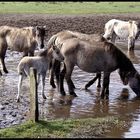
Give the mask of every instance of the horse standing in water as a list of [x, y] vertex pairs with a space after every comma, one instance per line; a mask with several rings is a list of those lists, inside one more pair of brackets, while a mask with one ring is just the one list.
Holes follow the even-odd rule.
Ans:
[[[71, 38], [78, 38], [78, 39], [86, 41], [91, 43], [91, 44], [95, 42], [95, 41], [99, 41], [101, 40], [101, 36], [98, 34], [86, 34], [74, 31], [66, 30], [62, 30], [64, 31], [59, 32], [51, 37], [48, 42], [48, 47], [50, 47], [54, 41], [55, 39], [55, 43], [56, 45], [59, 44], [63, 43], [63, 41]], [[56, 60], [52, 60], [50, 70], [50, 86], [51, 84], [54, 89], [56, 87], [54, 81], [54, 72], [57, 80], [57, 85], [59, 89], [59, 76], [60, 70], [59, 72], [60, 68], [60, 62]], [[98, 79], [97, 87], [100, 88], [101, 86], [101, 73], [96, 73], [96, 77], [90, 81], [85, 85], [85, 89], [86, 89], [91, 85]], [[74, 89], [75, 87], [75, 86], [71, 80], [73, 87]]]
[[126, 39], [127, 37], [128, 41], [128, 51], [134, 50], [135, 45], [135, 41], [138, 37], [140, 33], [140, 23], [139, 23], [136, 21], [125, 21], [114, 19], [109, 20], [105, 25], [104, 32], [104, 33], [103, 37], [107, 39], [111, 39], [112, 42], [115, 43], [115, 40], [118, 35], [119, 38]]
[[13, 51], [23, 52], [23, 56], [28, 56], [26, 55], [33, 56], [34, 54], [34, 52], [37, 47], [42, 48], [44, 47], [44, 42], [45, 30], [46, 26], [40, 27], [41, 26], [31, 27], [25, 27], [21, 28], [8, 26], [0, 26], [0, 58], [3, 70], [6, 73], [8, 73], [8, 71], [5, 65], [5, 61], [4, 61], [7, 48], [8, 48]]
[[103, 72], [103, 82], [102, 87], [101, 96], [102, 100], [104, 98], [108, 99], [109, 95], [109, 90], [110, 76], [111, 72], [112, 72], [118, 69], [120, 77], [124, 85], [129, 84], [130, 88], [135, 92], [137, 96], [140, 96], [140, 76], [136, 69], [134, 67], [132, 63], [126, 55], [113, 44], [111, 42], [107, 42], [103, 37], [101, 41], [95, 41], [95, 42], [91, 44], [85, 41], [83, 41], [77, 38], [72, 38], [63, 41], [63, 44], [60, 50], [64, 57], [64, 67], [61, 73], [60, 74], [60, 94], [65, 95], [63, 84], [64, 76], [66, 80], [68, 85], [69, 93], [72, 95], [76, 96], [76, 93], [74, 92], [74, 88], [72, 83], [71, 76], [73, 70], [75, 65], [76, 65], [82, 70], [86, 72], [93, 73], [99, 73]]

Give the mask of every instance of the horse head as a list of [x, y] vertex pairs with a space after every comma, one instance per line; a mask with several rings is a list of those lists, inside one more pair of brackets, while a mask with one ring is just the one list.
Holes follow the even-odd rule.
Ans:
[[135, 72], [128, 72], [120, 71], [119, 69], [119, 74], [122, 81], [124, 85], [125, 85], [129, 84], [130, 88], [134, 91], [137, 96], [140, 97], [140, 74], [139, 76], [138, 72], [134, 71]]
[[[61, 52], [58, 46], [54, 45], [52, 45], [53, 54], [53, 58], [54, 58], [59, 61], [63, 61], [64, 59], [64, 57]], [[60, 45], [59, 43], [58, 45]], [[62, 44], [61, 45], [62, 47]]]
[[135, 92], [138, 97], [140, 97], [140, 76], [137, 71], [134, 76], [129, 78], [129, 85], [134, 92]]
[[44, 48], [44, 40], [46, 28], [46, 26], [36, 26], [35, 29], [35, 33], [36, 39], [38, 43], [38, 45], [40, 49]]

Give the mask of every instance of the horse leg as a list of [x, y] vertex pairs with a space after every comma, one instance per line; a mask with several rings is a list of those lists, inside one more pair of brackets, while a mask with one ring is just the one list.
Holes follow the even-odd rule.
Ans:
[[44, 93], [45, 81], [46, 74], [44, 73], [42, 76], [42, 95], [43, 99], [46, 99], [46, 97]]
[[61, 65], [60, 61], [56, 60], [55, 59], [53, 67], [56, 79], [57, 84], [57, 88], [59, 92], [59, 88], [60, 84], [59, 86], [60, 80], [60, 69]]
[[1, 56], [0, 56], [2, 67], [3, 71], [6, 73], [8, 73], [8, 71], [6, 67], [4, 59], [5, 59], [5, 55]]
[[18, 90], [17, 101], [18, 103], [20, 101], [19, 97], [21, 89], [23, 79], [23, 75], [19, 75]]
[[63, 96], [67, 94], [65, 93], [64, 88], [64, 79], [66, 72], [66, 66], [64, 62], [64, 66], [61, 72], [60, 73], [60, 79], [59, 83], [60, 83], [59, 87], [61, 95], [63, 95]]
[[109, 97], [109, 87], [110, 77], [110, 73], [105, 73], [104, 71], [103, 78], [103, 87], [102, 85], [103, 88], [101, 94], [101, 99], [104, 99], [105, 96], [107, 100]]
[[2, 76], [2, 73], [0, 69], [0, 76]]
[[54, 60], [50, 61], [49, 66], [49, 81], [50, 85], [54, 88], [56, 88], [56, 86], [54, 82], [54, 70], [55, 64], [54, 66], [54, 61], [52, 61]]
[[74, 65], [69, 63], [65, 63], [66, 65], [66, 73], [65, 78], [67, 82], [70, 95], [72, 95], [76, 97], [77, 97], [76, 93], [74, 91], [74, 85], [71, 79], [71, 75], [74, 68]]
[[117, 36], [115, 32], [112, 33], [111, 42], [115, 43], [115, 40]]
[[133, 51], [135, 46], [135, 39], [132, 37], [128, 37], [128, 51]]
[[37, 83], [39, 86], [40, 80], [40, 74], [36, 75], [38, 76], [37, 79]]
[[98, 79], [97, 88], [101, 88], [101, 73], [97, 73]]
[[100, 88], [101, 86], [100, 81], [101, 77], [101, 73], [96, 73], [96, 76], [85, 85], [85, 87], [86, 91], [88, 87], [90, 87], [98, 78], [98, 82], [97, 87]]

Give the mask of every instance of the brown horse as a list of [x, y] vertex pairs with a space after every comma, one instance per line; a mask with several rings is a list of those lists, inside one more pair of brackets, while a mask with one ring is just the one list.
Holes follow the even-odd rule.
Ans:
[[19, 76], [18, 90], [17, 101], [19, 101], [19, 97], [21, 89], [22, 82], [24, 77], [25, 77], [29, 76], [30, 72], [30, 68], [33, 67], [35, 70], [36, 68], [37, 73], [38, 85], [40, 82], [40, 77], [41, 75], [42, 91], [42, 96], [45, 100], [46, 98], [46, 97], [44, 93], [45, 79], [48, 68], [49, 63], [52, 58], [54, 58], [59, 61], [63, 61], [64, 59], [64, 58], [59, 49], [60, 48], [58, 48], [54, 45], [53, 44], [51, 48], [48, 48], [39, 53], [39, 55], [35, 56], [26, 56], [21, 59], [19, 63], [17, 68]]
[[[95, 42], [95, 41], [99, 41], [101, 40], [101, 36], [98, 34], [86, 34], [74, 31], [66, 30], [62, 30], [64, 31], [61, 31], [51, 37], [48, 42], [48, 47], [50, 47], [54, 41], [55, 40], [56, 40], [55, 43], [56, 45], [59, 44], [63, 43], [63, 41], [71, 38], [78, 38], [78, 39], [86, 41], [91, 43], [91, 44]], [[60, 68], [60, 62], [56, 60], [53, 60], [51, 64], [50, 71], [50, 86], [51, 84], [54, 89], [56, 87], [54, 81], [54, 72], [57, 80], [57, 85], [59, 89], [59, 76], [60, 70], [59, 72]], [[86, 89], [91, 85], [98, 79], [98, 82], [97, 87], [101, 87], [100, 80], [101, 82], [101, 73], [97, 73], [95, 78], [90, 81], [85, 85], [85, 89]], [[74, 83], [73, 86], [75, 89]], [[72, 80], [71, 82], [73, 83]]]
[[76, 65], [82, 70], [91, 73], [99, 73], [103, 72], [103, 81], [101, 94], [101, 98], [105, 98], [108, 99], [109, 95], [109, 90], [110, 76], [111, 72], [112, 72], [118, 69], [119, 70], [119, 74], [121, 79], [126, 86], [127, 83], [136, 94], [138, 96], [140, 96], [140, 76], [139, 74], [128, 57], [119, 49], [113, 44], [111, 42], [107, 42], [103, 37], [101, 41], [95, 41], [94, 44], [89, 43], [85, 41], [80, 40], [77, 38], [69, 38], [71, 39], [64, 40], [61, 48], [61, 52], [65, 58], [64, 61], [65, 64], [63, 69], [61, 73], [60, 74], [60, 93], [65, 96], [65, 92], [63, 86], [63, 81], [65, 76], [68, 85], [69, 93], [72, 95], [76, 96], [73, 86], [71, 78], [72, 72], [74, 68], [75, 64]]
[[7, 48], [8, 48], [14, 51], [23, 52], [23, 56], [27, 56], [28, 55], [33, 56], [34, 54], [35, 49], [38, 47], [43, 48], [44, 46], [45, 27], [46, 26], [42, 27], [38, 26], [34, 27], [26, 27], [22, 28], [6, 26], [0, 26], [0, 58], [2, 65], [3, 71], [6, 73], [8, 73], [8, 71], [5, 65], [5, 63], [4, 61]]

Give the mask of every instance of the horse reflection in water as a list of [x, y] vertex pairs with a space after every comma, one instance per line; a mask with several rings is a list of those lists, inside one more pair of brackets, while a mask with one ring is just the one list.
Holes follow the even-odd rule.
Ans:
[[134, 67], [132, 63], [126, 55], [113, 44], [111, 42], [107, 42], [102, 36], [100, 41], [95, 41], [94, 44], [89, 43], [85, 41], [75, 38], [68, 39], [63, 41], [63, 44], [60, 50], [65, 58], [64, 62], [65, 64], [63, 69], [61, 73], [60, 74], [60, 94], [65, 95], [63, 84], [64, 77], [65, 77], [68, 85], [70, 95], [78, 96], [75, 94], [74, 89], [73, 83], [71, 79], [72, 72], [74, 68], [75, 64], [76, 65], [82, 70], [89, 73], [98, 73], [103, 72], [103, 81], [101, 94], [101, 98], [104, 99], [104, 98], [108, 99], [109, 95], [109, 90], [110, 76], [111, 72], [115, 71], [115, 70], [119, 69], [119, 74], [122, 81], [124, 85], [130, 84], [129, 85], [134, 92], [135, 92], [137, 96], [140, 96], [140, 76], [136, 69]]

